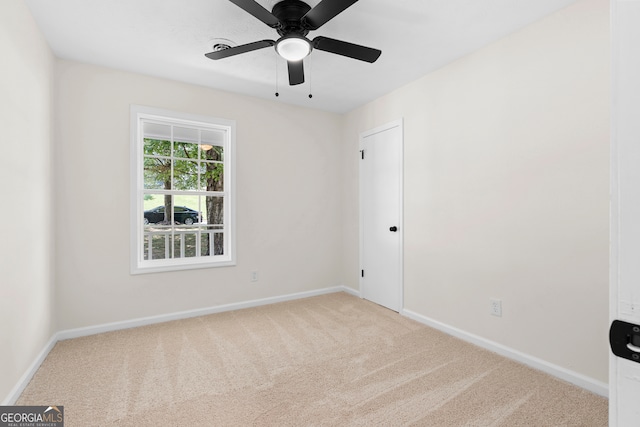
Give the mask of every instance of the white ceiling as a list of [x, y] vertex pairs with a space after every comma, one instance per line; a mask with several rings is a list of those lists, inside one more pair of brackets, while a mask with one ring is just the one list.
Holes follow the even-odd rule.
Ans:
[[[316, 50], [305, 61], [306, 83], [291, 88], [288, 84], [286, 62], [278, 57], [272, 47], [216, 61], [205, 58], [217, 39], [228, 39], [238, 45], [264, 39], [278, 39], [275, 31], [227, 0], [25, 0], [57, 57], [156, 76], [268, 99], [275, 99], [277, 75], [279, 101], [339, 113], [346, 112], [391, 91], [576, 1], [564, 0], [360, 0], [319, 29], [309, 34], [310, 39], [320, 35], [380, 49], [383, 53], [377, 63], [371, 64]], [[279, 0], [256, 0], [268, 10]], [[309, 0], [309, 6], [315, 6], [320, 0]]]

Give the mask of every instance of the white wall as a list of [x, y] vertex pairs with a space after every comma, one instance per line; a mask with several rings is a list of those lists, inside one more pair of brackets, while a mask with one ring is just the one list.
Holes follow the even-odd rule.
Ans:
[[[340, 120], [339, 115], [289, 106], [279, 102], [261, 100], [176, 82], [61, 60], [56, 66], [56, 204], [58, 212], [56, 250], [58, 255], [56, 272], [58, 320], [62, 330], [319, 289], [340, 284], [340, 164], [339, 160]], [[237, 124], [237, 266], [220, 268], [131, 276], [129, 272], [129, 181], [129, 113], [130, 103], [235, 120]], [[259, 270], [259, 282], [250, 283], [250, 271]]]
[[51, 200], [52, 181], [51, 150], [51, 118], [53, 56], [35, 24], [24, 2], [18, 0], [0, 1], [0, 51], [3, 55], [0, 70], [0, 121], [2, 153], [0, 157], [0, 196], [2, 200], [0, 212], [1, 233], [0, 246], [0, 400], [5, 398], [49, 340], [53, 330], [53, 304], [52, 255], [51, 250], [53, 215]]
[[[609, 25], [608, 0], [583, 0], [483, 49], [348, 114], [343, 127], [345, 178], [343, 243], [345, 247], [343, 274], [346, 285], [358, 288], [358, 240], [357, 155], [358, 133], [402, 117], [405, 124], [405, 273], [404, 308], [603, 382], [607, 382], [608, 276]], [[503, 318], [489, 316], [489, 297], [503, 300]]]

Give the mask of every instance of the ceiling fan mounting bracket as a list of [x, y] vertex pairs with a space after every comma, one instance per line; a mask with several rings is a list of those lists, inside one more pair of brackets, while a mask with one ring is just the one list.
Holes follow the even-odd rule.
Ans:
[[303, 37], [307, 35], [309, 30], [302, 19], [311, 8], [309, 5], [299, 0], [284, 0], [275, 4], [272, 10], [272, 14], [280, 21], [280, 25], [276, 29], [279, 35], [283, 36], [291, 34], [297, 34]]

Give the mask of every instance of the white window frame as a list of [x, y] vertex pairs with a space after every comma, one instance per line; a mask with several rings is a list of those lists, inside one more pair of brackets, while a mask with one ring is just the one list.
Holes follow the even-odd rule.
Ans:
[[[235, 121], [185, 113], [138, 105], [131, 105], [130, 113], [131, 139], [131, 239], [131, 274], [135, 274], [229, 266], [236, 265], [236, 232], [235, 201], [236, 197], [235, 182]], [[143, 122], [148, 120], [164, 122], [179, 126], [205, 128], [213, 130], [224, 130], [227, 136], [223, 147], [224, 151], [224, 192], [224, 225], [223, 229], [225, 250], [223, 255], [218, 255], [149, 260], [144, 260], [144, 212], [143, 199], [145, 192], [144, 185]]]

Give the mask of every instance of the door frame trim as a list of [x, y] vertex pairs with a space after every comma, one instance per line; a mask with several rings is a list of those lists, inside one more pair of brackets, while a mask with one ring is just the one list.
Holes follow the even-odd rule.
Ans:
[[[636, 168], [628, 161], [640, 158], [640, 150], [636, 144], [640, 126], [633, 118], [640, 110], [636, 101], [640, 88], [640, 80], [636, 77], [640, 66], [640, 58], [635, 47], [629, 45], [628, 41], [637, 38], [638, 31], [634, 20], [640, 16], [640, 1], [615, 0], [610, 2], [611, 44], [611, 99], [610, 178], [610, 263], [609, 297], [610, 321], [621, 320], [636, 324], [640, 323], [638, 273], [631, 268], [631, 257], [640, 253], [637, 228], [639, 222], [636, 214], [640, 209], [640, 197], [638, 190]], [[637, 364], [615, 356], [609, 349], [609, 425], [613, 427], [629, 425], [637, 420], [640, 411], [635, 403], [640, 393], [639, 377], [640, 369]]]
[[[399, 182], [400, 187], [398, 205], [399, 203], [399, 254], [400, 264], [398, 281], [399, 285], [399, 303], [398, 312], [402, 313], [404, 309], [404, 124], [403, 117], [374, 128], [360, 133], [359, 136], [359, 150], [363, 150], [363, 140], [367, 137], [395, 128], [399, 128], [400, 134], [400, 162], [399, 167], [400, 171]], [[358, 185], [359, 199], [359, 265], [361, 272], [363, 268], [364, 240], [363, 219], [364, 213], [362, 208], [363, 204], [362, 188], [363, 182], [363, 169], [359, 161], [358, 173], [359, 181]], [[364, 299], [363, 279], [362, 275], [358, 271], [358, 280], [360, 297]]]

